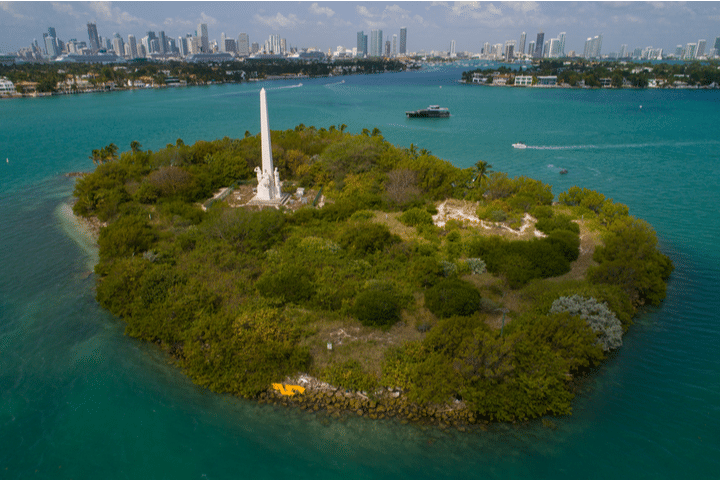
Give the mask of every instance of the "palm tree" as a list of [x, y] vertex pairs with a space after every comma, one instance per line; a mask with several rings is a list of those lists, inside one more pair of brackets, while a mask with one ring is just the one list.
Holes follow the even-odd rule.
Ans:
[[491, 173], [492, 165], [485, 161], [479, 160], [475, 165], [475, 170], [476, 176], [474, 181], [478, 180], [482, 181], [483, 178], [486, 178], [488, 173]]
[[100, 165], [98, 164], [102, 163], [102, 159], [100, 150], [96, 149], [93, 149], [92, 152], [91, 156], [88, 157], [91, 159], [95, 165]]
[[131, 151], [134, 153], [137, 153], [141, 150], [139, 149], [143, 146], [137, 141], [132, 141], [130, 144]]
[[340, 127], [340, 131], [343, 132], [344, 132], [347, 127], [347, 125], [345, 124], [341, 124]]

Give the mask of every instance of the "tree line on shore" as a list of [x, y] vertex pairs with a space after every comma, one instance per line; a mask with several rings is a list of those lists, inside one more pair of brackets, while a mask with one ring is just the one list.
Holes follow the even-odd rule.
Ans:
[[490, 79], [494, 74], [545, 76], [557, 76], [557, 85], [579, 86], [582, 82], [589, 87], [602, 87], [602, 79], [609, 79], [611, 87], [619, 88], [626, 86], [646, 88], [652, 79], [659, 87], [670, 87], [680, 82], [688, 86], [699, 87], [720, 86], [720, 70], [717, 62], [703, 63], [699, 62], [679, 63], [673, 64], [669, 63], [603, 62], [592, 62], [584, 60], [569, 61], [561, 60], [543, 60], [522, 71], [505, 66], [497, 68], [483, 68], [462, 72], [462, 80], [470, 84], [474, 74], [478, 73]]
[[203, 85], [213, 83], [237, 83], [250, 80], [282, 75], [306, 75], [310, 77], [333, 75], [364, 74], [379, 73], [387, 71], [402, 71], [405, 67], [403, 63], [395, 60], [373, 59], [340, 60], [332, 62], [275, 59], [269, 60], [255, 60], [249, 59], [242, 62], [204, 63], [189, 63], [177, 61], [161, 62], [144, 61], [113, 65], [66, 63], [33, 63], [6, 65], [0, 65], [0, 76], [6, 77], [13, 82], [22, 94], [22, 87], [16, 84], [23, 82], [37, 83], [34, 90], [38, 92], [58, 92], [58, 83], [64, 82], [70, 77], [80, 77], [85, 76], [91, 86], [99, 86], [112, 83], [118, 87], [128, 86], [128, 81], [141, 81], [155, 85], [165, 85], [168, 78], [173, 78], [191, 85]]
[[[656, 235], [649, 225], [628, 215], [627, 208], [596, 192], [575, 187], [559, 195], [556, 206], [550, 186], [526, 177], [510, 178], [481, 160], [472, 168], [460, 169], [422, 149], [395, 147], [384, 140], [379, 129], [351, 135], [343, 125], [320, 129], [299, 125], [294, 129], [272, 132], [273, 155], [286, 191], [321, 189], [327, 203], [321, 208], [308, 205], [293, 211], [236, 209], [218, 201], [205, 212], [198, 205], [221, 187], [251, 181], [262, 156], [260, 134], [186, 144], [180, 139], [157, 152], [146, 151], [136, 142], [124, 153], [112, 145], [95, 151], [96, 171], [76, 181], [74, 213], [108, 222], [98, 238], [97, 301], [124, 321], [128, 335], [155, 343], [168, 352], [195, 382], [216, 391], [255, 398], [273, 382], [304, 371], [342, 388], [371, 392], [380, 387], [401, 388], [413, 403], [440, 404], [460, 399], [481, 418], [504, 421], [570, 412], [574, 389], [572, 378], [595, 367], [611, 348], [617, 348], [640, 305], [660, 303], [673, 265], [657, 248]], [[448, 199], [475, 201], [479, 218], [516, 227], [529, 212], [545, 237], [521, 241], [487, 233], [454, 220], [439, 228], [431, 221], [438, 202]], [[321, 332], [356, 324], [370, 332], [395, 332], [401, 340], [392, 346], [363, 342], [350, 343], [327, 352]], [[557, 281], [579, 256], [579, 218], [604, 236], [585, 278]], [[498, 330], [488, 324], [501, 310], [510, 322]], [[508, 292], [520, 300], [506, 306]]]

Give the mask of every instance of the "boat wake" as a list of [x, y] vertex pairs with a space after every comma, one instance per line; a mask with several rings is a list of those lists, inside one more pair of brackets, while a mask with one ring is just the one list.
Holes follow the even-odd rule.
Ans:
[[304, 86], [302, 85], [304, 84], [300, 83], [296, 85], [284, 86], [270, 88], [267, 90], [274, 90], [285, 89], [298, 88]]
[[641, 149], [663, 147], [673, 147], [694, 146], [708, 144], [716, 144], [720, 142], [714, 141], [709, 142], [663, 142], [651, 143], [629, 144], [605, 145], [579, 145], [557, 146], [539, 146], [527, 145], [523, 148], [537, 150], [572, 150], [595, 149]]

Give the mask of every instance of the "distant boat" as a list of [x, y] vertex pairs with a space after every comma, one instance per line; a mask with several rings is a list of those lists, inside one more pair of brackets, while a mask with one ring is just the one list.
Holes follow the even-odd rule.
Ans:
[[567, 174], [568, 172], [568, 170], [563, 168], [564, 169], [562, 169], [558, 172], [561, 174]]
[[512, 147], [518, 149], [526, 149], [527, 147], [527, 145], [521, 142], [516, 143], [512, 144]]
[[447, 108], [441, 107], [438, 105], [431, 105], [424, 109], [413, 111], [406, 111], [406, 116], [410, 118], [446, 118], [450, 116], [449, 110]]

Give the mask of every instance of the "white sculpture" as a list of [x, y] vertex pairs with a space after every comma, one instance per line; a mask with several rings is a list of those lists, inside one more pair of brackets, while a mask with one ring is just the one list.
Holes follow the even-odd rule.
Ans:
[[280, 182], [278, 170], [273, 165], [271, 141], [265, 88], [260, 90], [261, 135], [262, 168], [256, 167], [255, 170], [258, 181], [257, 193], [255, 199], [262, 201], [269, 201], [281, 198], [280, 186]]

